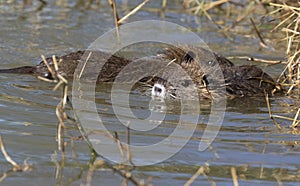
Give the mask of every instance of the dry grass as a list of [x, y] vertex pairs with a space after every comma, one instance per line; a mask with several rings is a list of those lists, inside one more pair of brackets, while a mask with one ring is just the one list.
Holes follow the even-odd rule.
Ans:
[[[251, 25], [253, 29], [252, 33], [242, 33], [249, 35], [254, 33], [259, 40], [262, 47], [269, 48], [274, 48], [264, 40], [267, 39], [272, 39], [277, 42], [278, 38], [272, 38], [272, 35], [284, 35], [280, 42], [285, 43], [286, 49], [286, 55], [287, 61], [286, 65], [277, 81], [286, 91], [286, 95], [297, 97], [300, 98], [300, 21], [300, 2], [289, 0], [284, 3], [274, 3], [270, 0], [256, 1], [246, 1], [240, 2], [225, 0], [210, 1], [198, 0], [185, 0], [183, 4], [187, 9], [187, 10], [196, 15], [204, 15], [215, 24], [217, 25], [221, 32], [222, 32], [229, 37], [233, 33], [238, 33], [240, 29], [235, 29], [238, 25], [242, 27]], [[259, 20], [254, 20], [254, 16], [257, 19], [263, 19], [267, 17], [272, 19], [267, 23], [269, 27], [273, 27], [273, 29], [265, 30], [271, 38], [265, 38], [264, 34], [261, 32], [257, 24], [264, 24]], [[213, 13], [218, 13], [221, 12], [226, 15], [223, 21], [217, 21], [212, 17]], [[247, 57], [241, 57], [251, 61], [265, 62], [269, 62], [269, 60], [261, 59], [257, 59], [246, 56]], [[280, 63], [283, 61], [275, 61], [271, 60], [270, 63]]]
[[[284, 32], [286, 36], [282, 40], [286, 43], [286, 47], [287, 63], [280, 76], [277, 81], [286, 91], [286, 95], [293, 97], [296, 99], [300, 99], [300, 7], [299, 9], [300, 2], [287, 1], [286, 3], [276, 4], [278, 3], [270, 3], [270, 6], [274, 6], [275, 10], [269, 14], [272, 15], [278, 20], [278, 24], [274, 27], [272, 31], [275, 32], [277, 31]], [[283, 119], [291, 122], [290, 126], [293, 131], [299, 131], [300, 120], [299, 117], [300, 108], [299, 107], [294, 117], [286, 117], [272, 114], [269, 102], [266, 96], [270, 116], [279, 130], [281, 127], [275, 119], [276, 118]]]
[[[289, 0], [279, 3], [272, 3], [275, 2], [270, 0], [256, 1], [246, 1], [240, 2], [224, 0], [211, 1], [197, 0], [185, 0], [183, 4], [191, 13], [207, 16], [206, 17], [217, 25], [221, 32], [228, 36], [233, 33], [237, 34], [235, 27], [239, 26], [243, 27], [242, 23], [246, 23], [243, 25], [251, 25], [256, 36], [259, 39], [261, 47], [272, 48], [265, 40], [264, 34], [267, 35], [266, 32], [271, 33], [277, 36], [282, 34], [282, 38], [278, 42], [278, 38], [266, 38], [268, 39], [272, 39], [285, 47], [286, 59], [288, 59], [284, 62], [280, 60], [270, 60], [262, 59], [246, 56], [230, 57], [235, 58], [244, 59], [250, 61], [262, 62], [272, 64], [284, 63], [285, 67], [277, 80], [278, 87], [284, 90], [285, 96], [290, 96], [296, 99], [300, 99], [300, 6], [300, 2]], [[294, 131], [299, 128], [299, 108], [295, 114], [295, 116], [290, 118], [278, 115], [272, 114], [268, 96], [266, 96], [266, 99], [270, 117], [278, 129], [281, 130], [282, 128], [276, 119], [282, 119], [291, 122], [290, 126]], [[254, 17], [258, 19], [259, 17], [264, 18], [268, 17], [271, 21], [267, 22], [269, 29], [262, 33], [257, 25], [262, 20], [255, 20]], [[220, 11], [226, 15], [224, 22], [216, 21], [212, 18], [213, 13], [217, 13]], [[257, 10], [264, 10], [260, 12], [259, 16], [257, 16]], [[242, 8], [245, 11], [241, 11]]]
[[272, 6], [276, 9], [270, 13], [280, 21], [274, 28], [273, 31], [280, 31], [285, 33], [286, 37], [282, 40], [286, 42], [286, 53], [288, 61], [286, 66], [279, 77], [278, 82], [287, 90], [286, 95], [297, 96], [299, 100], [300, 92], [300, 13], [299, 2], [291, 3], [289, 5], [284, 3], [280, 4], [270, 3], [270, 6]]

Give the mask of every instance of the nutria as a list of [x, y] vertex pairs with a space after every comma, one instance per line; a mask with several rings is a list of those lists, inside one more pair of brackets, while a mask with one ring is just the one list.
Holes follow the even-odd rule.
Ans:
[[[271, 94], [276, 88], [275, 82], [271, 77], [256, 66], [250, 65], [235, 66], [231, 61], [206, 49], [200, 47], [186, 46], [175, 47], [173, 46], [165, 49], [161, 53], [156, 56], [143, 58], [142, 60], [148, 60], [153, 61], [153, 66], [161, 64], [168, 64], [172, 61], [184, 69], [192, 81], [200, 96], [201, 97], [212, 99], [221, 95], [233, 97], [256, 96], [263, 96], [267, 93]], [[181, 80], [183, 87], [188, 87], [191, 83], [187, 81], [185, 77], [182, 78], [177, 72], [176, 68], [173, 69], [164, 71], [159, 77], [146, 77], [139, 80], [143, 82], [151, 82], [152, 90], [152, 95], [163, 97], [182, 97], [180, 91], [181, 87], [175, 87], [169, 82]], [[120, 57], [99, 51], [93, 51], [91, 56], [89, 56], [89, 62], [93, 62], [96, 69], [98, 59], [107, 59], [107, 61], [101, 69], [100, 73], [94, 74], [92, 73], [87, 75], [93, 78], [97, 77], [97, 82], [113, 82], [122, 69], [131, 62], [131, 60]], [[56, 58], [59, 62], [59, 73], [68, 78], [72, 77], [80, 60], [85, 59], [84, 55], [86, 51], [76, 51]], [[26, 66], [10, 69], [1, 69], [0, 73], [11, 73], [32, 74], [36, 76], [41, 76], [45, 78], [52, 79], [47, 67], [44, 62], [40, 62], [37, 66]], [[52, 58], [47, 58], [48, 63], [53, 67]], [[215, 67], [219, 68], [220, 72], [216, 73]], [[219, 74], [223, 74], [218, 78], [214, 77]], [[134, 70], [128, 73], [135, 74]], [[145, 70], [145, 66], [139, 69]], [[133, 79], [135, 76], [128, 75]], [[221, 81], [222, 77], [225, 80]]]

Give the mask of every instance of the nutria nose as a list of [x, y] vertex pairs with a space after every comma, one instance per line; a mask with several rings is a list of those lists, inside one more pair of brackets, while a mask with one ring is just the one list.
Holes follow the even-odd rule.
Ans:
[[164, 98], [166, 96], [165, 93], [166, 95], [166, 90], [164, 86], [164, 85], [157, 83], [156, 82], [152, 88], [152, 92], [151, 90], [152, 96], [156, 96]]

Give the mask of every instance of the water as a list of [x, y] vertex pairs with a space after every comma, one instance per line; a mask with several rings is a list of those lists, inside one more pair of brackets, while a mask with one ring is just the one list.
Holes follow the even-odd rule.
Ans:
[[[207, 176], [201, 175], [195, 180], [195, 185], [210, 185], [214, 183], [221, 185], [232, 185], [231, 167], [235, 167], [240, 185], [273, 185], [281, 182], [285, 185], [294, 185], [300, 181], [299, 173], [300, 167], [298, 134], [293, 134], [288, 127], [291, 123], [287, 121], [280, 120], [283, 127], [283, 131], [278, 131], [269, 116], [264, 99], [244, 99], [228, 100], [226, 112], [221, 129], [216, 138], [209, 148], [204, 151], [198, 151], [198, 146], [207, 122], [210, 111], [209, 103], [201, 103], [200, 119], [194, 134], [185, 147], [174, 156], [164, 162], [150, 166], [137, 167], [133, 172], [134, 176], [138, 179], [158, 185], [182, 185], [197, 171], [200, 166], [208, 165]], [[68, 144], [64, 161], [57, 150], [56, 135], [57, 119], [55, 113], [55, 109], [60, 99], [60, 91], [52, 92], [54, 85], [40, 81], [31, 76], [22, 75], [0, 74], [0, 119], [1, 133], [7, 151], [14, 160], [21, 165], [26, 158], [28, 163], [33, 165], [33, 170], [29, 172], [17, 172], [9, 173], [2, 183], [6, 185], [78, 185], [85, 183], [88, 173], [88, 166], [92, 158], [86, 142], [82, 140], [76, 140], [72, 148], [70, 137], [66, 139]], [[51, 1], [43, 7], [38, 0], [25, 5], [22, 1], [0, 2], [0, 53], [1, 68], [8, 68], [23, 65], [32, 65], [40, 61], [40, 55], [64, 54], [71, 51], [87, 48], [89, 44], [102, 34], [114, 27], [111, 10], [106, 1], [101, 1], [88, 7], [78, 4], [81, 2]], [[238, 37], [230, 40], [216, 30], [215, 26], [208, 23], [202, 18], [195, 17], [178, 9], [178, 2], [174, 1], [169, 6], [173, 11], [166, 12], [164, 20], [181, 24], [198, 33], [211, 48], [223, 54], [245, 54], [274, 59], [283, 57], [283, 51], [273, 51], [252, 46], [258, 41], [251, 38]], [[142, 145], [158, 142], [167, 137], [177, 126], [178, 120], [181, 113], [180, 101], [167, 100], [166, 105], [157, 105], [153, 110], [157, 113], [166, 113], [165, 121], [156, 129], [144, 133], [140, 132], [132, 133], [131, 139], [133, 144]], [[109, 89], [104, 86], [99, 88], [96, 101], [98, 109], [105, 124], [110, 131], [118, 131], [121, 140], [126, 141], [126, 131], [115, 116], [112, 110]], [[122, 185], [123, 179], [107, 165], [93, 172], [92, 185]], [[271, 98], [272, 110], [278, 114], [292, 117], [299, 105], [298, 101], [291, 98], [281, 97]], [[150, 113], [149, 109], [150, 97], [137, 91], [132, 93], [130, 103], [134, 114], [141, 119], [146, 118]], [[152, 2], [139, 12], [128, 20], [132, 21], [147, 19], [163, 19], [160, 13], [151, 11], [153, 7], [159, 8], [159, 2]], [[66, 136], [75, 138], [80, 135], [75, 126], [67, 125]], [[0, 174], [9, 170], [12, 166], [0, 155]], [[281, 70], [281, 66], [268, 67], [260, 65], [275, 75]], [[133, 2], [120, 5], [120, 10], [126, 12], [134, 6]], [[182, 114], [192, 121], [193, 114], [197, 114], [190, 105], [189, 114]], [[161, 152], [155, 152], [146, 155], [152, 156], [158, 153], [169, 153], [169, 149], [162, 149]], [[204, 28], [199, 30], [199, 24]], [[138, 51], [128, 51], [133, 53]]]

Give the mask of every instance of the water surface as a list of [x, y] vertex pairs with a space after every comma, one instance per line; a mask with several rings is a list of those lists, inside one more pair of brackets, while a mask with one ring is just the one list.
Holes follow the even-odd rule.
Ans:
[[[300, 181], [299, 172], [300, 168], [299, 159], [299, 134], [293, 134], [288, 127], [291, 123], [287, 121], [281, 121], [283, 131], [278, 131], [268, 113], [264, 98], [244, 99], [228, 100], [226, 112], [221, 129], [210, 148], [203, 151], [198, 151], [198, 146], [210, 112], [209, 103], [201, 103], [201, 112], [199, 113], [200, 119], [194, 134], [186, 146], [173, 157], [159, 164], [134, 168], [133, 173], [136, 178], [145, 180], [157, 185], [182, 185], [197, 171], [200, 166], [207, 166], [207, 176], [201, 175], [195, 180], [195, 185], [209, 185], [215, 182], [219, 185], [232, 185], [231, 167], [235, 168], [241, 185], [273, 185], [281, 182], [285, 185], [294, 185]], [[85, 183], [88, 172], [88, 166], [92, 158], [87, 144], [82, 140], [75, 140], [73, 148], [68, 137], [65, 161], [57, 150], [56, 135], [57, 119], [55, 113], [55, 109], [60, 99], [60, 91], [52, 92], [54, 85], [38, 80], [34, 77], [25, 75], [1, 74], [0, 79], [1, 84], [0, 93], [0, 118], [1, 134], [7, 150], [13, 159], [20, 164], [26, 159], [33, 167], [32, 172], [22, 172], [10, 173], [3, 183], [5, 185], [78, 185]], [[64, 54], [71, 51], [87, 48], [89, 44], [105, 32], [113, 28], [114, 24], [110, 7], [105, 0], [89, 6], [78, 2], [52, 1], [42, 6], [38, 0], [26, 5], [22, 1], [0, 2], [0, 54], [1, 68], [8, 68], [23, 65], [33, 65], [40, 61], [40, 55]], [[155, 11], [151, 11], [154, 6], [159, 11], [160, 4], [156, 2], [150, 3], [137, 14], [130, 18], [129, 21], [148, 19], [166, 20], [177, 23], [197, 32], [211, 48], [224, 55], [238, 54], [260, 56], [269, 59], [282, 58], [284, 51], [274, 51], [257, 47], [257, 40], [238, 36], [232, 40], [225, 37], [211, 24], [204, 19], [189, 14], [179, 9], [178, 1], [170, 3], [169, 8], [176, 11], [167, 11], [164, 16]], [[168, 100], [165, 106], [153, 109], [158, 113], [162, 111], [166, 112], [165, 120], [155, 130], [144, 133], [139, 132], [133, 133], [131, 138], [133, 144], [143, 145], [157, 142], [168, 136], [176, 127], [181, 113], [180, 101]], [[98, 109], [106, 125], [110, 131], [118, 131], [121, 140], [126, 140], [126, 131], [115, 116], [111, 107], [110, 90], [103, 86], [99, 88], [96, 101]], [[283, 97], [270, 98], [272, 109], [276, 113], [291, 117], [300, 105], [295, 99]], [[92, 185], [121, 185], [123, 178], [106, 166], [93, 173]], [[141, 118], [147, 117], [150, 111], [148, 106], [151, 98], [141, 92], [137, 91], [131, 94], [131, 108], [134, 114]], [[0, 174], [12, 168], [1, 154], [0, 163]], [[75, 126], [67, 125], [66, 136], [76, 137], [80, 135]], [[266, 70], [276, 76], [283, 66], [272, 66], [271, 68], [261, 65]], [[134, 6], [133, 1], [126, 4], [121, 5], [120, 11], [126, 12]], [[244, 61], [234, 61], [238, 64], [248, 63]], [[161, 153], [169, 152], [165, 148]]]

